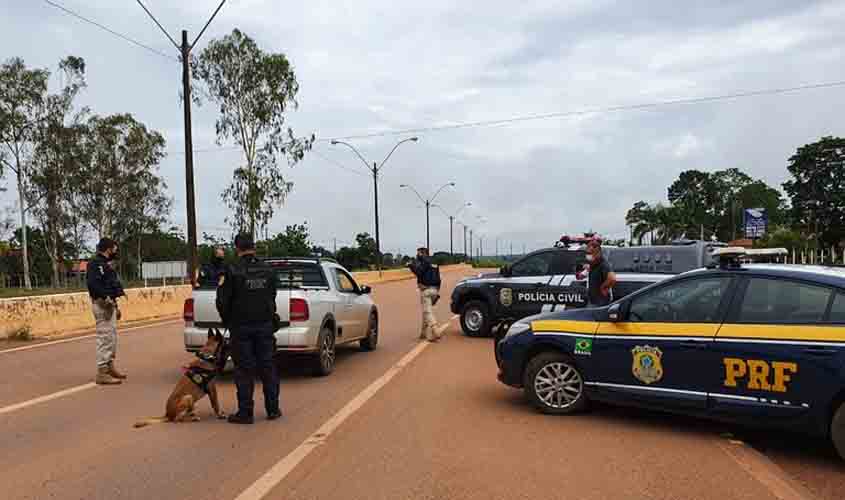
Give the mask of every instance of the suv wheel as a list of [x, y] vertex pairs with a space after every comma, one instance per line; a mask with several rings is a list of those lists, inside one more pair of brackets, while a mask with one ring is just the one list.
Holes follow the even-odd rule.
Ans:
[[379, 327], [377, 314], [372, 313], [369, 320], [368, 331], [368, 336], [360, 341], [360, 348], [364, 351], [372, 351], [376, 349], [378, 343]]
[[569, 414], [577, 412], [586, 408], [587, 400], [584, 391], [584, 384], [583, 377], [578, 368], [568, 356], [554, 352], [545, 352], [536, 356], [529, 361], [524, 373], [524, 390], [529, 401], [541, 412], [551, 414]]
[[839, 404], [839, 406], [834, 415], [831, 421], [831, 439], [839, 455], [843, 459], [845, 459], [845, 402]]
[[463, 306], [460, 317], [461, 326], [463, 331], [467, 336], [474, 337], [485, 337], [490, 335], [491, 327], [489, 308], [486, 303], [478, 300], [473, 300], [468, 302]]
[[326, 376], [332, 373], [335, 361], [335, 336], [333, 331], [327, 327], [323, 327], [318, 336], [318, 354], [315, 361], [315, 374], [318, 376]]

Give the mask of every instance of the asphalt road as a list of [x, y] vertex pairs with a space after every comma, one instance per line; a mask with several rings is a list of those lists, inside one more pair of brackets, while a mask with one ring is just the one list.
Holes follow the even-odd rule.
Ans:
[[[213, 419], [207, 399], [198, 404], [202, 422], [131, 428], [136, 419], [163, 414], [164, 401], [181, 375], [180, 366], [191, 357], [183, 349], [180, 322], [141, 328], [121, 335], [118, 357], [131, 379], [120, 387], [93, 387], [94, 341], [90, 338], [0, 354], [0, 499], [253, 499], [262, 498], [309, 499], [517, 499], [522, 498], [775, 499], [804, 498], [841, 499], [845, 486], [845, 468], [825, 442], [726, 427], [699, 420], [604, 406], [575, 417], [550, 417], [535, 413], [517, 391], [497, 383], [490, 339], [472, 339], [461, 336], [448, 308], [448, 295], [458, 274], [444, 274], [444, 297], [436, 310], [448, 336], [438, 344], [419, 343], [419, 297], [412, 281], [374, 286], [381, 314], [380, 348], [370, 354], [351, 348], [340, 351], [335, 372], [328, 378], [312, 378], [299, 362], [287, 361], [282, 376], [282, 402], [286, 417], [276, 422], [264, 421], [257, 389], [257, 421], [255, 426], [233, 426]], [[233, 412], [235, 397], [230, 375], [219, 382], [224, 409]]]

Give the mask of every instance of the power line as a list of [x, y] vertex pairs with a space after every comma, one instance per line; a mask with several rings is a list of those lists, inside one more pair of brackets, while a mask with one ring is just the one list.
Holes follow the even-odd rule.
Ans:
[[470, 128], [496, 126], [522, 122], [544, 120], [586, 115], [638, 110], [643, 110], [667, 106], [705, 103], [718, 101], [789, 93], [810, 90], [845, 86], [845, 81], [830, 82], [789, 87], [757, 90], [712, 96], [678, 99], [637, 104], [612, 106], [589, 109], [519, 116], [501, 119], [467, 122], [449, 125], [424, 127], [386, 131], [374, 133], [353, 135], [322, 139], [317, 142], [326, 142], [334, 140], [343, 140], [362, 139], [413, 134]]
[[[519, 116], [503, 119], [468, 122], [450, 125], [424, 127], [387, 131], [369, 134], [362, 134], [319, 139], [315, 142], [323, 143], [339, 140], [361, 139], [433, 132], [470, 128], [504, 125], [522, 122], [564, 118], [568, 117], [627, 111], [643, 110], [676, 105], [695, 104], [769, 95], [775, 95], [810, 90], [831, 88], [845, 86], [845, 81], [836, 81], [782, 88], [755, 90], [743, 92], [693, 98], [679, 99], [629, 105], [612, 106], [581, 110]], [[240, 149], [236, 147], [219, 147], [193, 151], [199, 153], [235, 150]], [[170, 152], [176, 156], [185, 152]]]
[[151, 52], [174, 61], [179, 62], [178, 58], [167, 54], [159, 50], [147, 45], [109, 28], [97, 22], [87, 18], [51, 0], [43, 0], [48, 4], [55, 8], [59, 9], [72, 16], [78, 19], [95, 26], [115, 36]]
[[358, 169], [355, 169], [342, 164], [336, 160], [326, 156], [321, 153], [317, 151], [312, 149], [311, 152], [320, 158], [332, 165], [357, 175], [367, 176], [368, 175]]

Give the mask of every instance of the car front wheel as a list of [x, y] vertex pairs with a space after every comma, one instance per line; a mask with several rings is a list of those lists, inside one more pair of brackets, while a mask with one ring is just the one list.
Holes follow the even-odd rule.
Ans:
[[490, 335], [491, 329], [489, 307], [483, 302], [476, 299], [465, 304], [461, 311], [460, 321], [463, 332], [468, 336], [473, 337], [485, 337]]
[[845, 461], [845, 402], [841, 402], [831, 421], [831, 439], [840, 457]]
[[541, 412], [551, 414], [570, 414], [586, 409], [587, 400], [584, 390], [584, 381], [581, 372], [568, 356], [554, 352], [545, 352], [536, 356], [529, 361], [524, 373], [524, 391], [529, 401]]
[[368, 326], [368, 330], [367, 337], [360, 341], [360, 348], [364, 351], [372, 351], [376, 349], [378, 343], [379, 327], [377, 314], [371, 314]]

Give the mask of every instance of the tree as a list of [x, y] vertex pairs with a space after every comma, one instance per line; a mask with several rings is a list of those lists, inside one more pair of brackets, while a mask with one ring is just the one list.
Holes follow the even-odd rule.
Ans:
[[311, 245], [309, 241], [309, 229], [306, 222], [300, 225], [288, 225], [283, 233], [279, 233], [269, 242], [270, 248], [270, 254], [273, 256], [309, 256], [311, 253]]
[[792, 215], [795, 222], [805, 227], [807, 234], [811, 234], [827, 245], [838, 245], [845, 237], [845, 139], [827, 136], [816, 142], [802, 146], [789, 160], [788, 169], [793, 178], [782, 185], [791, 199]]
[[369, 233], [365, 232], [356, 235], [356, 240], [358, 247], [358, 253], [359, 261], [362, 266], [368, 267], [375, 263], [377, 254], [376, 243]]
[[[219, 117], [216, 123], [217, 144], [230, 140], [243, 149], [245, 164], [235, 170], [232, 182], [223, 192], [223, 199], [233, 212], [232, 218], [227, 220], [237, 231], [246, 230], [253, 234], [267, 225], [277, 207], [283, 204], [293, 184], [285, 180], [277, 156], [283, 156], [291, 167], [300, 161], [312, 146], [315, 138], [296, 138], [291, 128], [287, 125], [286, 112], [289, 108], [297, 109], [296, 95], [300, 89], [292, 65], [283, 53], [264, 53], [250, 37], [235, 29], [230, 35], [211, 41], [198, 58], [192, 61], [193, 79], [203, 84], [202, 95], [219, 107]], [[202, 101], [199, 91], [195, 96], [198, 104]]]
[[717, 185], [714, 176], [706, 172], [695, 170], [689, 170], [681, 173], [678, 178], [668, 189], [668, 200], [675, 208], [678, 219], [677, 223], [682, 227], [682, 231], [688, 234], [699, 234], [702, 226], [715, 230], [719, 215], [719, 206]]
[[84, 219], [99, 237], [108, 236], [120, 241], [140, 232], [151, 228], [155, 222], [160, 222], [169, 209], [170, 199], [162, 194], [167, 185], [158, 175], [158, 164], [164, 156], [165, 141], [159, 132], [149, 130], [129, 114], [102, 117], [94, 116], [88, 122], [88, 144], [91, 161], [81, 173], [78, 201], [80, 211]]
[[27, 229], [27, 213], [28, 209], [25, 199], [25, 185], [27, 181], [34, 148], [36, 129], [39, 122], [39, 114], [46, 97], [49, 72], [41, 69], [28, 69], [21, 58], [13, 58], [4, 63], [0, 68], [0, 144], [4, 149], [0, 151], [0, 178], [5, 174], [5, 169], [11, 169], [16, 176], [19, 199], [19, 211], [21, 227], [23, 231], [21, 241], [24, 282], [26, 288], [31, 289], [29, 262], [29, 249]]
[[73, 101], [85, 85], [84, 73], [85, 64], [83, 59], [71, 56], [61, 61], [59, 65], [65, 86], [59, 93], [47, 95], [34, 136], [34, 152], [30, 166], [25, 196], [28, 208], [43, 229], [45, 249], [52, 263], [53, 272], [52, 279], [54, 288], [60, 286], [65, 255], [61, 253], [64, 243], [74, 233], [75, 221], [72, 212], [71, 200], [76, 189], [74, 182], [87, 160], [84, 147], [85, 131], [83, 119], [87, 112], [86, 108], [73, 115]]

